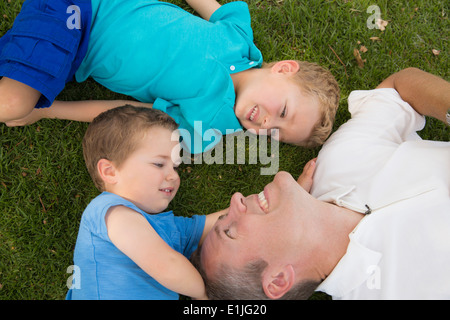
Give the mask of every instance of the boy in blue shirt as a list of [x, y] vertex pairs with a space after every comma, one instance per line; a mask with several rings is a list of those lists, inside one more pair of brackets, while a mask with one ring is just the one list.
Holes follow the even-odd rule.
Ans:
[[[186, 0], [202, 18], [193, 15], [172, 4], [151, 0], [124, 1], [120, 0], [61, 0], [55, 1], [27, 0], [10, 31], [0, 39], [0, 110], [0, 120], [10, 126], [27, 124], [42, 118], [58, 118], [85, 121], [90, 121], [102, 111], [122, 105], [124, 101], [53, 102], [57, 95], [73, 77], [80, 82], [90, 77], [111, 90], [130, 96], [172, 116], [180, 126], [188, 151], [195, 153], [207, 151], [220, 141], [222, 135], [245, 128], [254, 130], [259, 135], [278, 128], [280, 141], [301, 145], [313, 146], [321, 144], [330, 133], [339, 99], [339, 88], [333, 76], [323, 68], [305, 62], [286, 60], [263, 66], [262, 54], [254, 44], [248, 7], [243, 1], [232, 2], [221, 6], [214, 0]], [[202, 140], [207, 129], [210, 136], [213, 131], [213, 142]], [[203, 141], [200, 146], [193, 141]]]
[[175, 151], [179, 145], [176, 135], [177, 125], [171, 117], [158, 110], [127, 105], [109, 110], [96, 117], [87, 129], [83, 142], [83, 152], [87, 168], [96, 186], [102, 193], [90, 202], [82, 216], [74, 254], [74, 263], [79, 271], [78, 283], [73, 283], [67, 295], [66, 299], [179, 299], [178, 293], [197, 299], [205, 298], [204, 285], [200, 276], [188, 259], [199, 243], [201, 243], [220, 213], [187, 217], [174, 216], [172, 211], [160, 213], [165, 210], [177, 192], [180, 182], [176, 169], [180, 160]]

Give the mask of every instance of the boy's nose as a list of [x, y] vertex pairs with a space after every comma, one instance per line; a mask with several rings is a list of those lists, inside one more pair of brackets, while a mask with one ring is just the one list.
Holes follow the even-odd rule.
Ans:
[[166, 179], [169, 180], [174, 180], [178, 179], [179, 176], [177, 171], [174, 169], [170, 169], [170, 170], [166, 176]]
[[269, 129], [270, 127], [270, 120], [269, 116], [264, 116], [261, 126], [264, 129]]

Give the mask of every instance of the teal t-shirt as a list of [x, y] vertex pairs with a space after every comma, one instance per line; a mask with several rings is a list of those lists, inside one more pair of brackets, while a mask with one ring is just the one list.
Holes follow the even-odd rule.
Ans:
[[192, 153], [199, 153], [210, 149], [219, 142], [223, 134], [242, 129], [240, 124], [234, 113], [235, 93], [230, 74], [254, 67], [260, 67], [262, 63], [262, 55], [253, 42], [253, 35], [250, 15], [247, 4], [243, 2], [232, 2], [224, 5], [215, 11], [208, 22], [170, 3], [148, 0], [125, 1], [121, 0], [92, 0], [93, 17], [88, 51], [75, 77], [80, 82], [91, 77], [110, 90], [131, 96], [140, 101], [154, 103], [154, 107], [168, 113], [179, 123], [185, 147]]
[[203, 232], [206, 216], [196, 215], [191, 218], [175, 216], [171, 211], [153, 215], [145, 213], [133, 204], [117, 195], [108, 192], [104, 192], [91, 201], [85, 210], [81, 219], [79, 230], [74, 253], [74, 264], [76, 272], [72, 275], [72, 288], [68, 291], [66, 299], [71, 300], [156, 300], [168, 300], [179, 299], [179, 295], [161, 285], [124, 254], [110, 241], [107, 231], [105, 220], [105, 216], [109, 208], [118, 205], [126, 206], [142, 214], [157, 233], [171, 248], [183, 254], [188, 258], [197, 247]]

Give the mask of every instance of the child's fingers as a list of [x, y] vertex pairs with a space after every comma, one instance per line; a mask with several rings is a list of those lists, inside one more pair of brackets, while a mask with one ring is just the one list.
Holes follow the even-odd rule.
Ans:
[[301, 186], [307, 191], [309, 192], [312, 186], [314, 171], [315, 173], [316, 164], [316, 160], [317, 158], [310, 160], [305, 166], [302, 173], [299, 177], [297, 181], [299, 184]]
[[316, 162], [317, 158], [315, 158], [311, 160], [304, 166], [301, 176], [301, 177], [308, 178], [312, 178], [313, 175], [315, 171], [316, 166]]

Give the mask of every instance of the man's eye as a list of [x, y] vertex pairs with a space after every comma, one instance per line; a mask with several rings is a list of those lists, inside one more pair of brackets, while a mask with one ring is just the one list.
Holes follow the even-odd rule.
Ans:
[[230, 230], [229, 229], [225, 229], [224, 231], [225, 235], [231, 239], [235, 239], [231, 236]]
[[157, 167], [161, 168], [165, 165], [164, 164], [160, 163], [153, 163], [153, 165], [155, 165]]
[[280, 118], [284, 118], [286, 115], [286, 111], [287, 107], [285, 106], [280, 116], [282, 117]]

